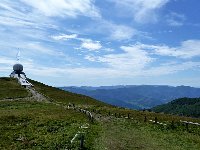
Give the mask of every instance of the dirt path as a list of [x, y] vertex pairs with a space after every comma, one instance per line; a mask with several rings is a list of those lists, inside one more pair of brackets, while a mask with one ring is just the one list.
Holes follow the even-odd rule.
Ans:
[[28, 91], [31, 93], [33, 98], [37, 101], [48, 101], [48, 99], [44, 96], [38, 92], [33, 88], [31, 87], [27, 87]]
[[27, 91], [29, 92], [31, 96], [22, 98], [9, 98], [1, 99], [0, 101], [18, 101], [22, 100], [29, 101], [47, 101], [45, 102], [49, 101], [47, 98], [35, 90], [34, 88], [30, 87], [26, 87]]

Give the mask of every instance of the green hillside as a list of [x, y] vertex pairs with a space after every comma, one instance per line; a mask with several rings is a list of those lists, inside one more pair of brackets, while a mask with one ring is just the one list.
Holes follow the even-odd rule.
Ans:
[[42, 93], [46, 96], [53, 100], [54, 101], [59, 102], [65, 104], [74, 103], [75, 105], [86, 106], [112, 106], [105, 103], [101, 102], [89, 97], [84, 95], [76, 94], [69, 92], [61, 90], [57, 88], [46, 85], [33, 80], [30, 80], [31, 83], [34, 84], [34, 88], [38, 91]]
[[153, 111], [158, 112], [162, 112], [170, 114], [180, 115], [194, 117], [199, 117], [200, 119], [200, 98], [179, 98], [181, 99], [177, 99], [169, 103], [152, 108]]
[[[84, 115], [71, 110], [67, 110], [57, 106], [49, 104], [35, 102], [17, 101], [12, 102], [0, 102], [0, 149], [6, 149], [4, 150], [15, 149], [57, 149], [74, 148], [78, 147], [79, 144], [71, 145], [70, 141], [76, 133], [80, 130], [79, 127], [84, 124], [89, 123], [88, 119]], [[94, 138], [90, 138], [90, 136], [95, 137], [95, 129], [88, 129], [87, 139], [92, 140], [86, 144], [93, 142]], [[94, 135], [90, 135], [90, 134], [94, 132]], [[92, 148], [92, 145], [87, 146]], [[90, 127], [93, 128], [94, 125]]]
[[[84, 149], [91, 150], [95, 149], [100, 150], [106, 149], [111, 150], [119, 150], [128, 149], [132, 150], [136, 149], [147, 150], [153, 150], [157, 149], [162, 150], [186, 150], [191, 149], [196, 150], [200, 149], [200, 130], [199, 126], [191, 125], [187, 128], [180, 120], [190, 121], [200, 123], [200, 119], [161, 114], [152, 112], [131, 110], [111, 106], [86, 96], [63, 91], [43, 84], [36, 81], [30, 80], [30, 82], [34, 84], [34, 88], [41, 94], [46, 96], [46, 101], [27, 100], [25, 96], [21, 91], [24, 90], [27, 96], [31, 96], [30, 92], [24, 89], [17, 84], [17, 81], [8, 78], [4, 78], [1, 83], [15, 85], [18, 96], [13, 97], [12, 101], [11, 101], [5, 97], [0, 98], [0, 149], [65, 149], [77, 149], [80, 147], [79, 138], [72, 143], [70, 142], [77, 132], [84, 132], [83, 134], [85, 138], [84, 143]], [[89, 119], [87, 114], [79, 111], [81, 109], [86, 109], [93, 113], [94, 120], [92, 121]], [[70, 102], [76, 105], [73, 109], [68, 109], [67, 106]], [[8, 92], [10, 88], [7, 86], [3, 89]], [[157, 117], [157, 123], [153, 123], [151, 120], [155, 120]], [[79, 128], [82, 126], [86, 126], [89, 128]], [[1, 90], [0, 93], [5, 92]], [[17, 97], [24, 97], [20, 99]]]
[[7, 78], [0, 78], [0, 100], [3, 99], [21, 98], [23, 98], [29, 96], [28, 92], [26, 91], [28, 90], [26, 90], [19, 85], [15, 79]]

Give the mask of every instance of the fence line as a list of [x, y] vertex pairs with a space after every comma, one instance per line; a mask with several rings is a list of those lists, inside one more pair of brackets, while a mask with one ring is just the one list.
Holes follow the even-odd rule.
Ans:
[[191, 122], [185, 121], [180, 120], [180, 122], [184, 123], [189, 124], [200, 126], [200, 124], [198, 123]]

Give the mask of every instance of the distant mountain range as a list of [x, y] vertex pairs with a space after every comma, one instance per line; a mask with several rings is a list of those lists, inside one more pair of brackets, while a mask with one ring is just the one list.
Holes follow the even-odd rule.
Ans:
[[196, 88], [188, 86], [178, 86], [176, 87], [164, 85], [120, 85], [118, 86], [111, 86], [91, 87], [87, 86], [77, 87], [73, 86], [69, 87], [59, 87], [60, 89], [68, 91], [75, 93], [86, 95], [91, 97], [116, 106], [125, 107], [135, 109], [142, 109], [147, 108], [145, 109], [151, 108], [155, 106], [167, 103], [175, 99], [186, 97], [191, 98], [195, 98], [200, 97], [200, 88]]
[[153, 111], [158, 113], [163, 112], [165, 113], [179, 115], [193, 117], [200, 117], [200, 98], [179, 98], [181, 99], [177, 99], [170, 102], [166, 104], [155, 106], [157, 107], [152, 108]]

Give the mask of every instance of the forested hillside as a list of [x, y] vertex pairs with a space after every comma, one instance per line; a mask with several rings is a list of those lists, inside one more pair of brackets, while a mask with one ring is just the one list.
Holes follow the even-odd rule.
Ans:
[[157, 106], [151, 109], [154, 111], [157, 112], [162, 112], [170, 114], [174, 114], [186, 116], [195, 117], [200, 117], [200, 98], [182, 98], [174, 100], [173, 101], [166, 104]]

